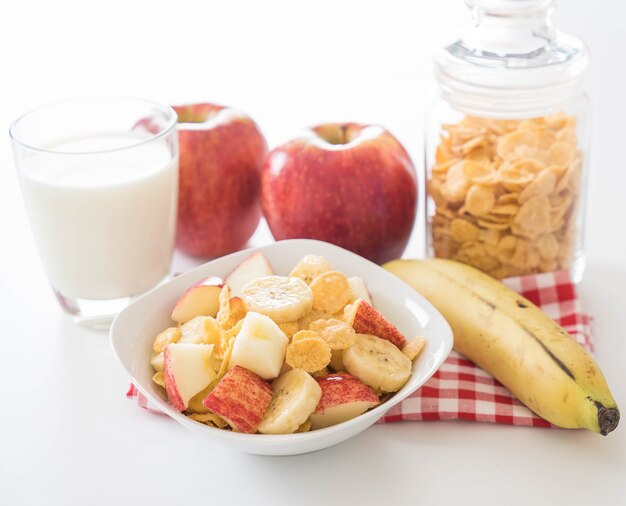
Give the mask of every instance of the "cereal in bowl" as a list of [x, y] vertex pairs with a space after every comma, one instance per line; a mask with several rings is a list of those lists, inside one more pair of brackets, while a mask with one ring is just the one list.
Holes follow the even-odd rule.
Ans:
[[308, 255], [299, 262], [287, 276], [235, 272], [238, 285], [235, 297], [231, 287], [217, 278], [208, 278], [216, 289], [207, 289], [207, 282], [194, 285], [178, 300], [172, 312], [172, 319], [179, 325], [172, 325], [156, 336], [150, 361], [155, 371], [153, 382], [164, 389], [170, 404], [193, 420], [215, 428], [253, 434], [288, 434], [320, 429], [354, 418], [385, 401], [405, 384], [411, 373], [411, 361], [417, 358], [425, 343], [423, 338], [406, 340], [402, 333], [374, 307], [364, 281], [335, 270], [327, 260], [320, 256]]

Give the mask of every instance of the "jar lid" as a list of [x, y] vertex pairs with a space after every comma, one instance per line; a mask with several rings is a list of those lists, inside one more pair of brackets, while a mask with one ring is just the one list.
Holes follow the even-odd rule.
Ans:
[[444, 98], [466, 112], [481, 115], [489, 107], [489, 115], [502, 117], [542, 115], [557, 103], [562, 103], [580, 92], [581, 76], [588, 63], [588, 54], [585, 46], [580, 40], [555, 29], [550, 22], [554, 0], [465, 0], [473, 15], [473, 24], [460, 38], [440, 49], [435, 56], [436, 75], [441, 85]]

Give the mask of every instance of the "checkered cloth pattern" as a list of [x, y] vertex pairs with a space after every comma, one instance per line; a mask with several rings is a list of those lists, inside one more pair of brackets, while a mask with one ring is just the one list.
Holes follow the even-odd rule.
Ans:
[[[383, 416], [378, 423], [421, 420], [425, 421], [458, 419], [526, 426], [551, 427], [550, 423], [537, 416], [522, 404], [503, 386], [489, 374], [462, 356], [453, 351], [441, 367], [426, 384]], [[561, 272], [532, 275], [506, 279], [504, 283], [533, 302], [568, 332], [580, 344], [588, 351], [594, 353], [591, 335], [591, 318], [583, 312], [575, 287], [567, 271]], [[136, 399], [139, 406], [154, 412], [159, 412], [132, 384], [127, 395]]]

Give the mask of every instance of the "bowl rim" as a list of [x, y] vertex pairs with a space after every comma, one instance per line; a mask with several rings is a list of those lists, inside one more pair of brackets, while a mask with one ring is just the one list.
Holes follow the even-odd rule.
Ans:
[[453, 349], [453, 335], [450, 326], [437, 309], [423, 296], [409, 285], [380, 266], [352, 252], [334, 244], [311, 239], [287, 239], [245, 249], [206, 262], [180, 274], [187, 275], [205, 269], [208, 264], [234, 257], [274, 248], [278, 245], [285, 247], [295, 243], [299, 244], [308, 243], [313, 247], [320, 244], [337, 250], [338, 254], [354, 256], [403, 284], [406, 290], [413, 292], [411, 296], [428, 315], [442, 325], [441, 331], [445, 335], [442, 341], [443, 351], [440, 359], [436, 361], [421, 381], [416, 381], [415, 385], [405, 389], [413, 378], [413, 374], [403, 388], [386, 401], [356, 417], [331, 426], [301, 433], [283, 434], [248, 434], [211, 427], [191, 419], [174, 409], [168, 402], [161, 398], [155, 398], [126, 367], [119, 356], [115, 336], [120, 334], [118, 327], [129, 309], [155, 292], [163, 290], [177, 277], [172, 278], [135, 299], [115, 317], [109, 333], [110, 343], [117, 361], [135, 387], [153, 404], [158, 406], [158, 411], [172, 418], [191, 430], [212, 434], [223, 439], [242, 442], [256, 442], [265, 441], [269, 444], [276, 443], [281, 444], [305, 442], [338, 432], [343, 432], [370, 419], [379, 420], [388, 411], [424, 385], [442, 365]]

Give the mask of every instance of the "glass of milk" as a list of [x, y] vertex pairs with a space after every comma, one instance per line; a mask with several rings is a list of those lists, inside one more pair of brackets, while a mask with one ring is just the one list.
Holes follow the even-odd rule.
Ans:
[[174, 247], [178, 188], [178, 166], [177, 117], [174, 109], [146, 100], [127, 98], [91, 98], [71, 100], [46, 106], [30, 112], [17, 119], [10, 129], [14, 154], [26, 209], [36, 244], [50, 283], [63, 309], [78, 322], [94, 327], [108, 327], [113, 317], [134, 297], [154, 287], [168, 276]]

